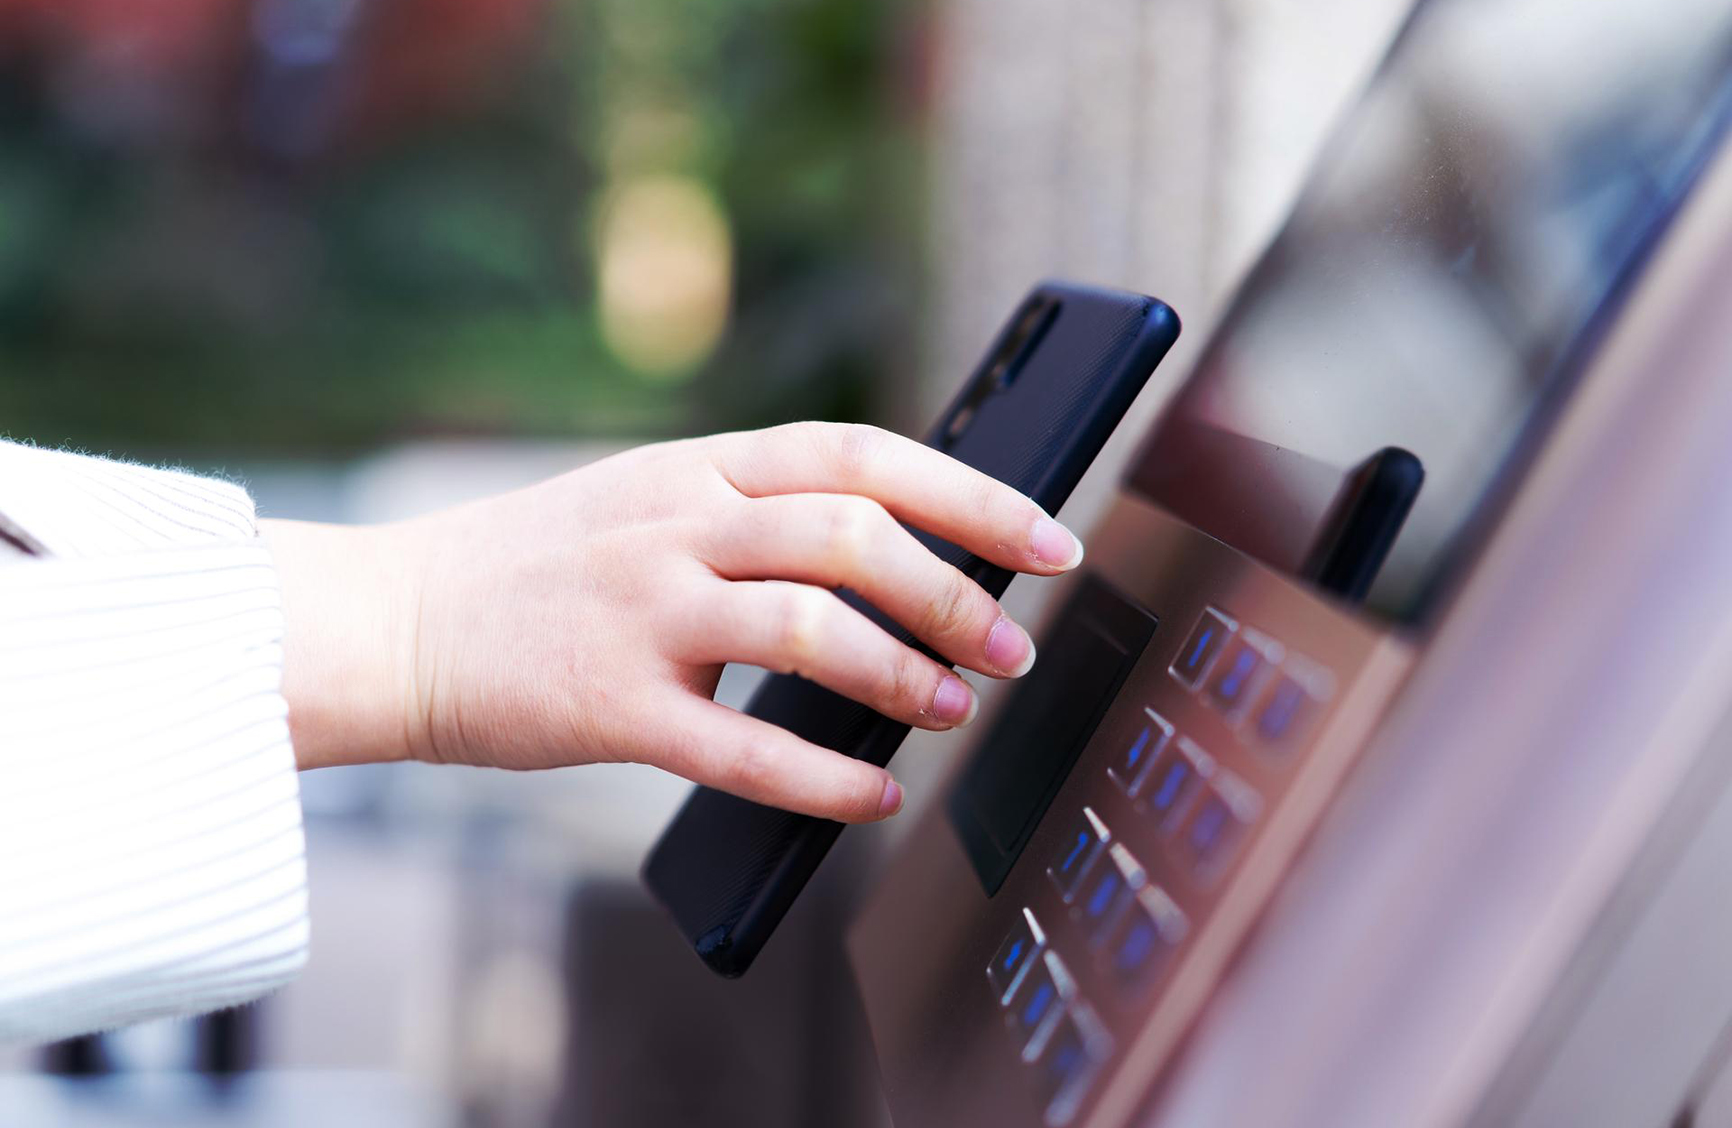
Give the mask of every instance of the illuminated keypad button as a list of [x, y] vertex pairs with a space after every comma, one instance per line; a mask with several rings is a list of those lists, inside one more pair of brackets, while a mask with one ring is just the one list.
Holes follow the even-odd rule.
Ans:
[[1333, 677], [1326, 668], [1300, 655], [1291, 655], [1251, 716], [1250, 727], [1260, 742], [1273, 747], [1294, 742], [1320, 711], [1333, 691]]
[[1209, 757], [1189, 739], [1181, 736], [1170, 743], [1154, 764], [1143, 787], [1143, 803], [1156, 827], [1171, 829], [1188, 809], [1212, 763]]
[[1009, 1005], [1030, 968], [1037, 960], [1044, 946], [1044, 935], [1032, 914], [1025, 908], [1018, 918], [1016, 925], [1001, 943], [988, 966], [987, 975], [992, 988], [1001, 1005]]
[[1247, 627], [1223, 653], [1208, 688], [1209, 699], [1228, 716], [1236, 716], [1248, 702], [1262, 682], [1264, 673], [1280, 658], [1280, 645], [1257, 635]]
[[1170, 667], [1170, 673], [1187, 688], [1195, 687], [1204, 678], [1216, 656], [1236, 628], [1236, 624], [1215, 610], [1209, 609], [1204, 612], [1183, 645]]
[[1124, 746], [1108, 769], [1109, 774], [1125, 793], [1133, 797], [1139, 793], [1150, 770], [1172, 736], [1172, 725], [1152, 710], [1144, 710], [1144, 718], [1146, 723], [1132, 740]]
[[1072, 902], [1104, 849], [1109, 836], [1106, 828], [1089, 808], [1083, 808], [1072, 824], [1046, 871], [1067, 903]]
[[1097, 866], [1085, 883], [1077, 903], [1077, 912], [1093, 946], [1104, 944], [1113, 926], [1145, 879], [1142, 868], [1122, 844], [1114, 844], [1109, 847], [1106, 862]]
[[1295, 730], [1312, 701], [1302, 686], [1290, 676], [1282, 676], [1271, 690], [1257, 716], [1255, 727], [1259, 737], [1266, 742], [1278, 743], [1290, 732]]
[[1009, 1008], [1007, 1016], [1013, 1035], [1021, 1044], [1023, 1061], [1032, 1062], [1039, 1056], [1064, 1010], [1066, 1002], [1075, 994], [1074, 981], [1057, 955], [1047, 950], [1028, 971], [1026, 983], [1020, 988], [1014, 1005]]
[[1250, 786], [1233, 777], [1223, 776], [1216, 779], [1198, 798], [1194, 810], [1181, 829], [1178, 839], [1181, 851], [1185, 855], [1194, 876], [1205, 881], [1212, 879], [1228, 866], [1246, 832], [1261, 813], [1261, 799]]
[[1112, 1045], [1110, 1036], [1085, 1003], [1073, 1005], [1056, 1023], [1034, 1066], [1038, 1097], [1044, 1108], [1044, 1121], [1048, 1128], [1062, 1128], [1073, 1121], [1101, 1068], [1110, 1057]]
[[[1117, 923], [1102, 953], [1103, 962], [1125, 989], [1140, 987], [1151, 981], [1168, 957], [1184, 939], [1188, 929], [1188, 922], [1182, 910], [1157, 886], [1144, 886]], [[1134, 1001], [1134, 996], [1126, 995], [1126, 1001]]]

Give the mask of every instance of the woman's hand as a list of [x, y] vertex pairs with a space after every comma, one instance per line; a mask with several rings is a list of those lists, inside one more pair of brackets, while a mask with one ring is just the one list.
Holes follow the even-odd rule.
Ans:
[[892, 637], [834, 596], [832, 588], [854, 589], [952, 662], [994, 677], [1020, 676], [1033, 662], [1032, 642], [981, 588], [922, 547], [898, 522], [926, 529], [1006, 568], [1049, 576], [1077, 566], [1081, 542], [1024, 496], [919, 443], [862, 425], [800, 424], [638, 448], [530, 488], [397, 524], [353, 528], [273, 521], [262, 523], [281, 570], [287, 618], [285, 681], [293, 740], [301, 767], [405, 758], [529, 769], [602, 761], [642, 761], [757, 801], [847, 822], [884, 818], [901, 807], [901, 790], [884, 770], [815, 745], [711, 701], [724, 662], [741, 662], [799, 674], [915, 726], [945, 730], [971, 721], [978, 703], [964, 680]]

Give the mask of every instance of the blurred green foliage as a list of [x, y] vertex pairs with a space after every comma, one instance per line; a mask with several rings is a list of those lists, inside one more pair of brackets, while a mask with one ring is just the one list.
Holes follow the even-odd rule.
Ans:
[[[304, 152], [272, 146], [271, 125], [355, 87], [368, 53], [261, 96], [288, 100], [289, 115], [247, 112], [260, 65], [240, 36], [231, 81], [182, 122], [124, 133], [95, 129], [64, 101], [55, 53], [38, 49], [0, 57], [0, 433], [146, 456], [335, 456], [411, 435], [664, 434], [752, 425], [790, 417], [865, 417], [886, 367], [903, 360], [919, 229], [917, 84], [908, 56], [917, 14], [902, 4], [830, 0], [592, 0], [536, 8], [533, 32], [497, 55], [473, 95], [357, 137], [337, 126]], [[633, 371], [610, 352], [600, 331], [595, 281], [595, 207], [609, 180], [640, 172], [675, 173], [709, 186], [733, 234], [732, 307], [721, 345], [697, 371], [672, 382]]]

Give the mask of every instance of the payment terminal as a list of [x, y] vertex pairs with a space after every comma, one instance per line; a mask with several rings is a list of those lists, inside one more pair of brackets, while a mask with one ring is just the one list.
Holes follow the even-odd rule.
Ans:
[[[1696, 369], [1660, 359], [1683, 333], [1714, 332], [1731, 317], [1694, 317], [1642, 343], [1619, 342], [1656, 321], [1711, 265], [1703, 249], [1732, 231], [1732, 173], [1722, 152], [1732, 103], [1732, 6], [1708, 0], [1432, 0], [1417, 7], [1375, 76], [1322, 151], [1289, 219], [1245, 280], [1197, 363], [1127, 467], [1114, 507], [1088, 537], [1088, 562], [1053, 599], [1034, 672], [1008, 692], [936, 802], [879, 873], [848, 942], [898, 1128], [1237, 1123], [1463, 1123], [1516, 1082], [1501, 1073], [1562, 987], [1668, 792], [1657, 786], [1620, 859], [1595, 853], [1637, 770], [1654, 764], [1641, 718], [1581, 735], [1575, 776], [1562, 737], [1520, 721], [1522, 707], [1476, 712], [1468, 696], [1427, 730], [1400, 724], [1450, 678], [1466, 686], [1506, 661], [1510, 672], [1478, 692], [1511, 693], [1532, 676], [1536, 712], [1549, 674], [1517, 661], [1524, 621], [1568, 623], [1579, 638], [1535, 653], [1582, 664], [1574, 708], [1613, 708], [1618, 694], [1593, 695], [1598, 661], [1630, 663], [1600, 632], [1621, 621], [1631, 591], [1603, 602], [1585, 586], [1633, 544], [1600, 527], [1624, 505], [1617, 481], [1601, 481], [1550, 544], [1600, 531], [1607, 554], [1511, 557], [1513, 538], [1587, 483], [1579, 471], [1649, 442], [1638, 469], [1664, 463], [1663, 431], [1621, 430], [1609, 396], [1674, 412], [1659, 390]], [[1470, 621], [1502, 623], [1513, 644], [1469, 653], [1447, 640]], [[1431, 974], [1460, 977], [1432, 1010], [1410, 1002]], [[1429, 966], [1408, 959], [1452, 928], [1466, 938]], [[1417, 755], [1455, 724], [1482, 734]], [[1395, 894], [1412, 894], [1413, 917], [1380, 916]], [[1482, 855], [1498, 834], [1527, 844], [1497, 859]], [[1378, 1029], [1387, 1031], [1387, 1094], [1378, 1073]], [[1428, 1032], [1445, 1051], [1401, 1057]], [[1410, 819], [1381, 799], [1412, 792]], [[1538, 891], [1499, 898], [1499, 881]], [[1536, 783], [1514, 807], [1524, 770]]]

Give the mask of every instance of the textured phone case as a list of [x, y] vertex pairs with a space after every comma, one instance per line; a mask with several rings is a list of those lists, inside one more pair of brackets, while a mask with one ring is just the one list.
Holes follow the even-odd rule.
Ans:
[[[1057, 306], [1023, 354], [1024, 360], [1006, 389], [979, 402], [967, 429], [948, 446], [942, 438], [983, 372], [977, 370], [927, 438], [928, 443], [1027, 494], [1051, 513], [1062, 505], [1179, 332], [1177, 316], [1160, 301], [1139, 295], [1049, 282], [1034, 290], [985, 355], [994, 357], [1031, 302], [1053, 298]], [[737, 976], [745, 971], [843, 829], [837, 822], [790, 813], [699, 786], [667, 828], [645, 864], [644, 879], [706, 963], [723, 976]], [[766, 680], [745, 711], [816, 743], [883, 766], [906, 736], [909, 727], [795, 675], [773, 675]], [[914, 531], [924, 545], [974, 578], [993, 596], [1002, 595], [1012, 575], [934, 536]], [[907, 631], [846, 590], [843, 597], [903, 642], [919, 646]]]

